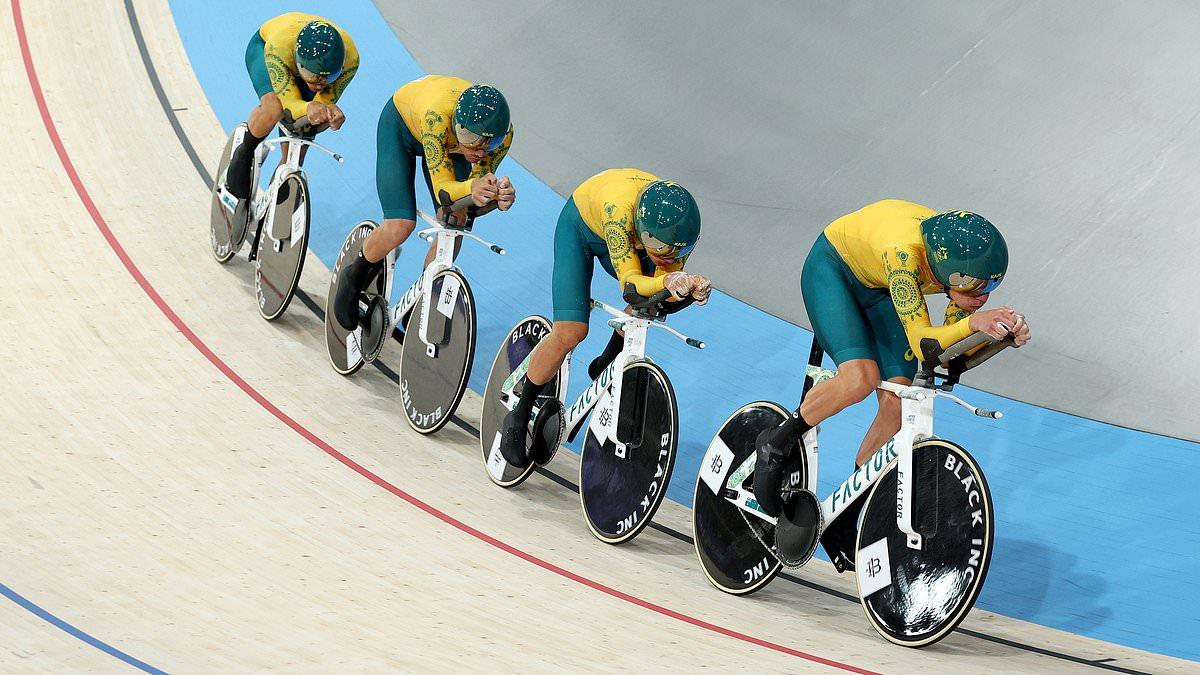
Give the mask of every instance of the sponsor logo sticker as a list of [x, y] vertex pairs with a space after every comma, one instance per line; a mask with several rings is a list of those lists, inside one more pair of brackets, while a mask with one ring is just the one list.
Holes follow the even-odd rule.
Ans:
[[884, 538], [860, 550], [857, 555], [856, 568], [860, 593], [864, 598], [892, 584], [890, 561], [888, 555], [887, 539]]
[[500, 451], [501, 433], [497, 432], [494, 437], [490, 450], [487, 464], [487, 468], [490, 475], [498, 481], [503, 480], [504, 471], [507, 465]]
[[437, 310], [448, 318], [452, 318], [453, 312], [460, 290], [461, 285], [457, 276], [450, 275], [443, 278], [443, 285], [438, 299]]
[[361, 327], [346, 335], [346, 348], [347, 364], [353, 364], [362, 359], [362, 354], [360, 345], [362, 333]]
[[701, 478], [715, 495], [720, 496], [725, 483], [725, 477], [733, 463], [734, 454], [718, 436], [710, 446], [701, 466]]

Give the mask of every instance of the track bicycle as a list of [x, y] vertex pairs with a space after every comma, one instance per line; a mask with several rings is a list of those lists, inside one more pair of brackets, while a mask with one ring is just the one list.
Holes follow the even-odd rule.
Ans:
[[[254, 154], [251, 176], [252, 193], [248, 199], [239, 200], [229, 193], [225, 186], [232, 149], [241, 143], [248, 129], [245, 123], [236, 126], [224, 149], [213, 186], [210, 226], [210, 239], [214, 258], [224, 265], [241, 250], [252, 225], [254, 234], [248, 259], [256, 264], [255, 281], [259, 312], [265, 320], [274, 320], [285, 312], [294, 295], [300, 279], [307, 250], [311, 214], [307, 174], [302, 167], [307, 148], [314, 147], [329, 155], [340, 164], [345, 162], [341, 155], [312, 140], [313, 136], [327, 128], [328, 124], [310, 125], [306, 116], [289, 123], [290, 115], [279, 123], [280, 137], [263, 140]], [[265, 187], [259, 185], [260, 172], [271, 149], [279, 146], [284, 157]]]
[[[817, 427], [807, 432], [786, 466], [784, 513], [777, 519], [764, 513], [755, 498], [752, 486], [758, 434], [781, 423], [790, 413], [783, 406], [767, 401], [752, 402], [736, 410], [719, 429], [706, 452], [696, 484], [693, 523], [695, 551], [710, 583], [729, 594], [746, 595], [762, 588], [785, 567], [799, 568], [811, 558], [818, 542], [823, 545], [838, 572], [855, 571], [861, 604], [872, 627], [890, 642], [915, 648], [934, 643], [953, 631], [971, 609], [983, 585], [991, 559], [994, 530], [992, 499], [984, 474], [975, 459], [961, 446], [933, 435], [934, 401], [943, 397], [986, 419], [999, 419], [1002, 413], [977, 408], [950, 393], [960, 376], [1013, 343], [1011, 337], [995, 342], [979, 332], [943, 350], [936, 340], [924, 339], [918, 373], [909, 387], [885, 381], [878, 386], [902, 399], [901, 430], [819, 503], [816, 498], [818, 460]], [[836, 373], [820, 366], [824, 353], [814, 339], [803, 392]], [[808, 533], [789, 540], [783, 535], [788, 532]]]
[[568, 355], [558, 373], [535, 404], [529, 451], [532, 462], [523, 469], [507, 464], [499, 450], [502, 421], [518, 400], [513, 392], [528, 368], [530, 355], [538, 342], [551, 332], [551, 322], [539, 315], [525, 317], [507, 334], [495, 358], [484, 393], [480, 440], [482, 456], [489, 478], [500, 487], [513, 488], [527, 479], [537, 467], [549, 464], [564, 440], [573, 440], [590, 416], [580, 460], [579, 494], [587, 525], [597, 539], [615, 545], [635, 538], [651, 521], [665, 494], [673, 470], [678, 442], [678, 412], [675, 392], [664, 370], [646, 356], [646, 338], [650, 329], [660, 329], [680, 339], [693, 348], [702, 349], [706, 345], [665, 325], [665, 316], [691, 304], [692, 298], [667, 303], [667, 290], [647, 298], [640, 295], [628, 284], [623, 297], [631, 308], [629, 313], [594, 299], [590, 306], [611, 315], [606, 325], [625, 334], [621, 352], [567, 408], [565, 402], [572, 355]]

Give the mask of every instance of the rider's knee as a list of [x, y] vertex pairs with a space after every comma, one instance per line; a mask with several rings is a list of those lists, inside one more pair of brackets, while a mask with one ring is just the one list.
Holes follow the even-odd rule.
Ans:
[[561, 346], [567, 351], [572, 350], [585, 339], [588, 333], [588, 324], [579, 322], [558, 322], [553, 327], [552, 332]]
[[269, 93], [262, 96], [260, 100], [260, 108], [263, 114], [272, 121], [273, 124], [278, 122], [282, 119], [284, 110], [281, 102], [278, 96], [274, 93]]
[[393, 248], [404, 243], [415, 228], [415, 221], [406, 219], [385, 219], [381, 224], [379, 229], [381, 237], [387, 240], [391, 247]]
[[866, 360], [859, 360], [846, 363], [839, 367], [837, 378], [841, 379], [847, 395], [855, 401], [860, 401], [867, 398], [878, 386], [881, 380], [878, 366], [874, 362]]

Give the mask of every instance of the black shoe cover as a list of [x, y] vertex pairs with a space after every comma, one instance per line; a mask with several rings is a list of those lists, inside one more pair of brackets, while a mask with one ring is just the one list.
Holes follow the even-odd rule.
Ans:
[[359, 298], [366, 285], [367, 276], [372, 264], [367, 262], [360, 252], [354, 259], [344, 266], [339, 272], [333, 310], [335, 320], [345, 331], [354, 331], [360, 324]]
[[529, 465], [528, 448], [528, 432], [529, 422], [528, 415], [518, 415], [519, 405], [517, 410], [510, 411], [506, 416], [503, 422], [501, 432], [500, 451], [506, 462], [515, 468], [522, 469]]
[[770, 443], [772, 433], [775, 428], [762, 430], [756, 439], [756, 457], [753, 482], [753, 488], [756, 500], [767, 515], [778, 518], [783, 509], [782, 489], [784, 478], [786, 453], [773, 447]]

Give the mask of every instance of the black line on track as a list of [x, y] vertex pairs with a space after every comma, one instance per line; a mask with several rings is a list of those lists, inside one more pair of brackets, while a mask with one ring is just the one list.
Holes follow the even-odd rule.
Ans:
[[[206, 187], [211, 190], [213, 181], [174, 112], [185, 108], [174, 109], [171, 105], [162, 87], [152, 60], [148, 52], [132, 0], [124, 0], [128, 17], [144, 66], [161, 107], [178, 139]], [[1111, 658], [1092, 660], [960, 627], [954, 631], [962, 634], [1009, 647], [1100, 669], [1132, 675], [1151, 675], [1147, 673], [1110, 664]], [[781, 573], [778, 577], [788, 581], [855, 604], [860, 603], [857, 597], [817, 583], [805, 580], [788, 573]], [[325, 314], [324, 309], [299, 287], [294, 295], [323, 323]], [[695, 544], [693, 538], [684, 533], [652, 521], [649, 527], [689, 545]], [[578, 494], [578, 486], [566, 478], [539, 466], [537, 473]], [[481, 432], [469, 423], [454, 415], [451, 422], [474, 437], [479, 438]], [[384, 363], [376, 359], [372, 364], [393, 382], [399, 382], [399, 375]]]

